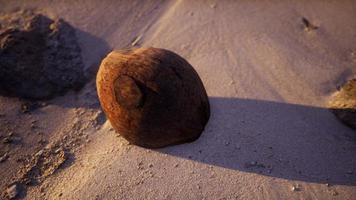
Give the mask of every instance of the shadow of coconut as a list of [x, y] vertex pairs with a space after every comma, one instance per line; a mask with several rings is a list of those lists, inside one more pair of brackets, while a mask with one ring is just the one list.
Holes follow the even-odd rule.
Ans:
[[324, 183], [356, 186], [356, 132], [338, 121], [330, 111], [326, 109], [308, 106], [247, 99], [232, 98], [210, 97], [211, 109], [211, 118], [202, 136], [195, 142], [187, 144], [169, 147], [156, 150], [162, 153], [193, 160], [199, 162], [231, 169], [286, 179], [317, 183]]

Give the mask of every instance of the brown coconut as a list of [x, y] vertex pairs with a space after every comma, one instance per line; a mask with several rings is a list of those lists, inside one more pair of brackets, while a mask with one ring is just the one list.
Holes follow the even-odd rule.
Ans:
[[340, 90], [335, 93], [330, 100], [328, 106], [339, 120], [352, 128], [356, 129], [356, 79], [351, 79], [345, 84], [340, 88]]
[[203, 84], [194, 68], [184, 59], [178, 55], [170, 51], [156, 48], [141, 48], [125, 51], [113, 51], [103, 60], [97, 75], [97, 90], [101, 105], [107, 117], [116, 131], [131, 143], [144, 147], [153, 148], [163, 147], [169, 145], [195, 141], [200, 136], [210, 116], [210, 110], [208, 98]]

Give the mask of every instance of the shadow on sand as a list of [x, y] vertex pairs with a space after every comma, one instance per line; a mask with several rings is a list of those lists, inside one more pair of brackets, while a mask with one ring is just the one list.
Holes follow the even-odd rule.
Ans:
[[254, 173], [291, 180], [295, 180], [318, 183], [324, 183], [356, 186], [356, 132], [340, 123], [331, 112], [324, 108], [273, 102], [268, 101], [231, 98], [210, 97], [211, 111], [211, 118], [202, 136], [196, 141], [192, 143], [159, 149], [159, 152], [229, 169]]
[[48, 101], [50, 105], [51, 104], [59, 105], [59, 106], [67, 108], [78, 108], [80, 107], [92, 109], [100, 109], [100, 105], [96, 91], [95, 78], [97, 72], [99, 68], [101, 62], [104, 57], [112, 50], [108, 43], [102, 39], [80, 29], [76, 29], [76, 33], [79, 45], [80, 44], [83, 63], [85, 67], [87, 82], [80, 90], [76, 91], [72, 90], [63, 95]]

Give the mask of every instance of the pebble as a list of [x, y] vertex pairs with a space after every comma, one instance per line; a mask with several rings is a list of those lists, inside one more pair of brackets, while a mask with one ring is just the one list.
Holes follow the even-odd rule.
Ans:
[[41, 150], [39, 151], [34, 155], [37, 157], [39, 157], [43, 155], [44, 151], [45, 150]]
[[6, 190], [7, 196], [9, 199], [13, 199], [17, 197], [16, 196], [18, 195], [19, 192], [19, 189], [18, 184], [15, 183]]
[[293, 192], [300, 191], [301, 190], [299, 186], [297, 184], [296, 186], [292, 186], [291, 189]]
[[36, 127], [36, 125], [35, 124], [31, 124], [31, 129], [35, 129]]
[[62, 147], [58, 148], [53, 152], [56, 154], [64, 150], [63, 149]]
[[0, 157], [0, 163], [6, 161], [8, 158], [9, 157], [7, 153], [4, 154], [4, 155]]
[[8, 144], [12, 142], [12, 141], [10, 137], [6, 137], [1, 141], [5, 144]]

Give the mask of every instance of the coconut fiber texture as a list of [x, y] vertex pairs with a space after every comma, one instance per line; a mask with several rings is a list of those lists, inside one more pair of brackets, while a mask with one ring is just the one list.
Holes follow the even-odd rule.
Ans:
[[130, 142], [130, 143], [149, 148], [157, 148], [169, 145], [195, 141], [200, 136], [210, 116], [210, 108], [207, 94], [202, 82], [197, 73], [187, 61], [178, 55], [168, 50], [153, 48], [140, 48], [126, 51], [115, 51], [110, 53], [102, 62], [97, 75], [97, 85], [98, 95], [103, 109], [115, 130]]

